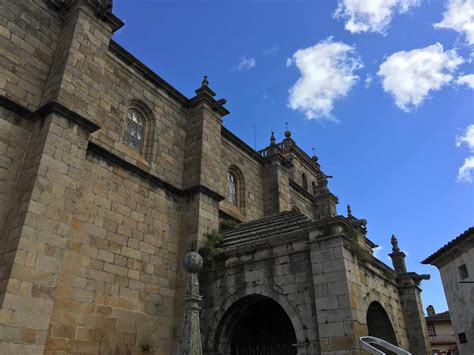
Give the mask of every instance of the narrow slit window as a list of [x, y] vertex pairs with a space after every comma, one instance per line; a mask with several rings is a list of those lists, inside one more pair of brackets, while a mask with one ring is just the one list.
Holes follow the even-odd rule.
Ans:
[[228, 189], [227, 198], [229, 202], [237, 206], [238, 206], [237, 195], [237, 181], [236, 177], [232, 172], [228, 172]]
[[467, 268], [465, 264], [464, 264], [459, 267], [458, 268], [459, 273], [461, 281], [467, 278], [469, 276]]

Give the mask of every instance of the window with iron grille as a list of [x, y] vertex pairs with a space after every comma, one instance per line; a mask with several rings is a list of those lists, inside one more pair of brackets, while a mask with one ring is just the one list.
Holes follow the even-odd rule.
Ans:
[[134, 108], [130, 108], [127, 113], [125, 129], [124, 136], [124, 143], [130, 146], [139, 152], [141, 152], [144, 142], [145, 122], [145, 118], [143, 114], [138, 110]]

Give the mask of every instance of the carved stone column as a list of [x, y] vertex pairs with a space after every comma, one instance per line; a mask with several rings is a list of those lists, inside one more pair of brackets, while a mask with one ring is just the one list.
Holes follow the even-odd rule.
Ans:
[[202, 355], [202, 344], [200, 331], [199, 312], [201, 308], [199, 304], [202, 298], [199, 294], [199, 283], [197, 274], [201, 269], [203, 265], [202, 257], [196, 252], [190, 252], [185, 255], [184, 262], [184, 268], [189, 273], [186, 288], [186, 293], [184, 298], [185, 306], [185, 311], [181, 334], [178, 351], [177, 355]]

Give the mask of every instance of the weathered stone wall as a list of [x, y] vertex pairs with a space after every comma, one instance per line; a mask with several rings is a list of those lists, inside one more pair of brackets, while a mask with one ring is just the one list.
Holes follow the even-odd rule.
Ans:
[[64, 260], [60, 268], [58, 284], [54, 296], [54, 303], [46, 351], [80, 351], [92, 353], [123, 353], [129, 351], [141, 352], [141, 345], [149, 345], [155, 354], [167, 354], [171, 353], [173, 320], [175, 300], [177, 255], [179, 239], [179, 201], [175, 196], [153, 186], [147, 182], [118, 166], [111, 165], [94, 154], [89, 152], [86, 171], [80, 197], [77, 201], [74, 226], [81, 237], [68, 243], [64, 252]]
[[5, 0], [0, 3], [0, 95], [4, 95], [31, 109], [37, 109], [42, 99], [48, 76], [57, 44], [61, 26], [58, 16], [48, 11], [44, 1], [38, 0], [25, 1]]
[[349, 349], [359, 349], [358, 340], [360, 336], [368, 335], [367, 320], [367, 312], [370, 305], [374, 301], [379, 303], [387, 313], [394, 329], [399, 346], [405, 349], [410, 349], [399, 290], [395, 281], [396, 274], [386, 266], [375, 260], [364, 251], [360, 251], [344, 235], [336, 233], [325, 237], [315, 231], [311, 238], [311, 254], [314, 279], [315, 294], [322, 354], [342, 354]]
[[317, 354], [317, 328], [316, 311], [314, 307], [314, 299], [309, 254], [307, 250], [306, 239], [292, 243], [276, 245], [270, 248], [247, 254], [231, 257], [225, 261], [225, 266], [218, 266], [210, 271], [206, 271], [201, 274], [201, 280], [203, 299], [203, 310], [201, 314], [201, 326], [204, 337], [203, 342], [203, 350], [205, 354], [219, 354], [214, 350], [216, 333], [219, 327], [224, 327], [224, 322], [232, 320], [226, 318], [226, 311], [236, 302], [246, 296], [253, 295], [259, 295], [268, 297], [280, 304], [291, 319], [296, 335], [298, 343], [302, 343], [308, 354]]
[[[388, 272], [387, 269], [373, 262], [362, 261], [354, 255], [347, 255], [348, 278], [351, 303], [356, 315], [354, 321], [354, 327], [356, 331], [356, 336], [359, 337], [366, 334], [367, 318], [367, 311], [371, 303], [375, 301], [381, 304], [391, 320], [399, 346], [405, 349], [411, 348], [408, 341], [405, 319], [403, 312], [402, 303], [398, 288], [395, 282], [393, 272]], [[346, 250], [345, 254], [350, 254]]]
[[301, 193], [301, 191], [297, 190], [294, 188], [290, 186], [290, 199], [292, 208], [295, 207], [302, 213], [306, 216], [311, 219], [314, 219], [314, 211], [313, 202], [311, 198], [305, 194]]
[[[470, 242], [465, 243], [458, 246], [459, 254], [452, 252], [451, 256], [458, 255], [447, 263], [439, 268], [448, 305], [451, 319], [459, 350], [461, 355], [466, 355], [474, 353], [474, 310], [472, 305], [474, 301], [474, 293], [472, 284], [462, 284], [458, 282], [461, 281], [459, 269], [461, 265], [465, 264], [469, 275], [464, 281], [472, 281], [474, 278], [474, 240], [472, 237]], [[464, 332], [466, 335], [468, 342], [460, 345], [458, 334]]]
[[53, 113], [35, 123], [16, 193], [18, 208], [11, 209], [6, 228], [8, 232], [6, 236], [8, 242], [3, 251], [8, 254], [3, 261], [6, 266], [7, 283], [1, 310], [7, 315], [2, 320], [3, 330], [0, 334], [0, 342], [8, 354], [21, 351], [31, 354], [42, 353], [48, 330], [56, 285], [58, 281], [60, 268], [66, 243], [76, 236], [73, 229], [75, 221], [73, 216], [76, 199], [80, 193], [79, 182], [83, 176], [83, 159], [85, 155], [86, 141], [89, 132], [75, 124], [68, 122]]
[[14, 198], [18, 180], [21, 170], [29, 140], [32, 127], [32, 123], [19, 115], [0, 107], [0, 235], [4, 236], [3, 231], [10, 208], [15, 202]]
[[294, 166], [290, 170], [290, 178], [294, 181], [301, 187], [303, 187], [303, 172], [307, 178], [307, 187], [306, 191], [307, 191], [311, 194], [315, 193], [312, 188], [313, 181], [316, 186], [317, 184], [317, 177], [313, 170], [309, 169], [306, 163], [301, 162], [299, 157], [295, 156], [294, 157], [292, 162]]

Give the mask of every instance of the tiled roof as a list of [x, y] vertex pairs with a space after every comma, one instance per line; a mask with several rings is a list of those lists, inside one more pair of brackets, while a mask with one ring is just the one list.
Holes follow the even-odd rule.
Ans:
[[474, 238], [474, 227], [471, 227], [464, 232], [456, 238], [451, 241], [445, 245], [433, 254], [421, 262], [424, 264], [430, 264], [437, 258], [444, 254], [451, 249], [463, 242], [466, 241], [471, 238]]
[[439, 313], [432, 316], [430, 316], [426, 317], [426, 321], [450, 321], [450, 318], [449, 311], [447, 311], [445, 312]]

